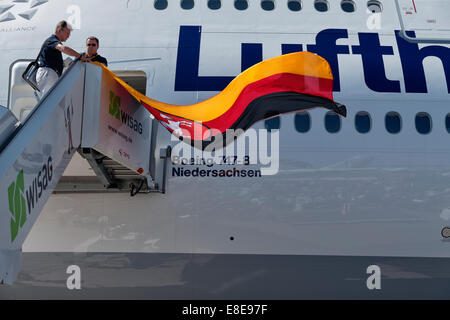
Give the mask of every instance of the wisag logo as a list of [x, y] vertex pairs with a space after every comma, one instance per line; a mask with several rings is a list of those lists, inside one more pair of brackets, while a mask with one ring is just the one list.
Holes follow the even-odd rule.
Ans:
[[50, 1], [48, 0], [12, 0], [5, 4], [0, 4], [0, 23], [15, 20], [18, 16], [26, 20], [31, 20], [39, 9], [38, 7]]
[[19, 228], [22, 228], [27, 218], [24, 194], [24, 173], [22, 169], [17, 176], [16, 181], [11, 184], [8, 188], [9, 209], [11, 213], [10, 227], [11, 229], [11, 242], [14, 241], [18, 234]]
[[109, 114], [126, 125], [131, 129], [140, 134], [142, 134], [143, 128], [143, 127], [142, 123], [133, 118], [131, 115], [120, 109], [120, 97], [114, 94], [114, 92], [110, 91], [109, 94], [110, 99], [109, 110]]
[[24, 170], [20, 171], [16, 178], [16, 181], [10, 184], [8, 191], [9, 208], [11, 215], [10, 223], [11, 237], [11, 243], [15, 240], [20, 230], [24, 225], [27, 219], [27, 212], [29, 216], [36, 205], [37, 206], [44, 193], [47, 189], [51, 182], [53, 177], [53, 169], [52, 158], [50, 155], [46, 162], [42, 165], [42, 169], [37, 174], [32, 181], [29, 186], [25, 187], [24, 178]]

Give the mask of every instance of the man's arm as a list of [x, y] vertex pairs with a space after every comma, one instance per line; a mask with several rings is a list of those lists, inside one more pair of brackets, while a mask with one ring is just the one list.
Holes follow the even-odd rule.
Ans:
[[81, 58], [81, 61], [86, 62], [86, 59], [83, 57], [84, 56], [71, 48], [67, 46], [65, 46], [61, 44], [58, 44], [54, 47], [58, 50], [67, 55], [78, 58]]

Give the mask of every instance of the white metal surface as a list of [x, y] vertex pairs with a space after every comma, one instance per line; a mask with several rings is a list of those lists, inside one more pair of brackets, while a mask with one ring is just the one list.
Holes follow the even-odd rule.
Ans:
[[5, 143], [16, 128], [18, 122], [15, 116], [6, 108], [2, 106], [0, 106], [0, 148]]
[[[38, 216], [59, 180], [77, 147], [80, 145], [84, 80], [84, 68], [81, 64], [75, 66], [41, 102], [35, 111], [0, 155], [0, 203], [4, 204], [0, 209], [0, 250], [6, 252], [21, 250], [24, 241]], [[0, 270], [0, 277], [5, 278], [6, 270]]]
[[114, 79], [104, 70], [97, 66], [90, 64], [86, 64], [86, 81], [85, 104], [82, 147], [90, 147], [115, 160], [138, 173], [149, 175], [150, 147], [150, 120], [149, 112], [144, 108]]

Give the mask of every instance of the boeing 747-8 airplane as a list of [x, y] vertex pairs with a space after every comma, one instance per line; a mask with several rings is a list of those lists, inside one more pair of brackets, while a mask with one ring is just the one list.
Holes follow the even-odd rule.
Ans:
[[[56, 298], [259, 299], [336, 298], [450, 298], [450, 120], [450, 30], [448, 1], [392, 0], [167, 0], [4, 0], [0, 2], [0, 102], [21, 123], [0, 139], [2, 166], [10, 161], [11, 174], [0, 170], [1, 196], [0, 272], [5, 284], [0, 287], [0, 298]], [[183, 137], [183, 130], [194, 125], [165, 105], [178, 106], [177, 112], [193, 115], [207, 104], [211, 118], [240, 94], [232, 82], [239, 74], [250, 83], [250, 74], [267, 63], [303, 51], [311, 52], [301, 57], [320, 57], [329, 67], [333, 99], [346, 106], [346, 118], [314, 100], [304, 109], [280, 111], [278, 98], [266, 101], [262, 121], [241, 126], [248, 130], [214, 153], [191, 145]], [[37, 94], [20, 78], [25, 66], [35, 58], [43, 41], [51, 35], [57, 22], [66, 19], [74, 28], [66, 44], [82, 52], [87, 36], [99, 37], [99, 53], [108, 59], [110, 71], [137, 91], [131, 90], [101, 66], [77, 62], [72, 64], [53, 91], [38, 106]], [[99, 141], [113, 137], [122, 143], [149, 146], [132, 152]], [[82, 290], [69, 290], [65, 282], [78, 270]], [[38, 132], [48, 137], [23, 152], [18, 150]], [[136, 98], [141, 94], [151, 98], [165, 113], [148, 112], [154, 109]], [[300, 69], [306, 77], [319, 70], [315, 62], [304, 63]], [[58, 120], [51, 120], [47, 107], [62, 110]], [[109, 119], [96, 112], [98, 105], [105, 105]], [[59, 156], [52, 155], [59, 142], [64, 146]], [[125, 111], [127, 104], [138, 108], [136, 114]], [[97, 127], [107, 123], [106, 132], [98, 134]], [[59, 121], [60, 132], [49, 127]], [[55, 163], [66, 158], [68, 167]], [[18, 157], [7, 158], [16, 148]]]

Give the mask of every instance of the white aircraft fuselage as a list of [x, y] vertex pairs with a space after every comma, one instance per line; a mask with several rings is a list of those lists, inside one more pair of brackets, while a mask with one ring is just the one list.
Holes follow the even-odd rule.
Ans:
[[[336, 130], [327, 130], [326, 109], [309, 110], [309, 129], [301, 132], [302, 118], [295, 114], [280, 115], [278, 172], [274, 175], [238, 177], [200, 176], [198, 170], [207, 169], [206, 159], [186, 157], [189, 163], [171, 165], [168, 170], [169, 180], [166, 194], [141, 194], [131, 198], [128, 193], [56, 193], [49, 200], [24, 244], [23, 252], [80, 252], [168, 254], [189, 254], [263, 256], [273, 260], [278, 256], [328, 256], [450, 258], [450, 244], [441, 234], [441, 230], [450, 224], [450, 150], [447, 144], [450, 128], [448, 121], [450, 98], [450, 46], [445, 44], [413, 44], [402, 38], [394, 1], [382, 1], [383, 8], [378, 27], [368, 28], [368, 20], [373, 14], [366, 11], [367, 1], [355, 1], [357, 10], [352, 13], [343, 12], [337, 1], [331, 1], [329, 12], [317, 12], [311, 0], [304, 0], [300, 12], [290, 11], [284, 1], [277, 1], [274, 11], [263, 11], [259, 1], [251, 1], [248, 10], [236, 11], [232, 1], [223, 1], [220, 10], [210, 10], [205, 1], [196, 1], [193, 9], [181, 9], [178, 1], [170, 1], [166, 10], [155, 10], [153, 1], [128, 0], [100, 1], [50, 0], [37, 6], [31, 20], [23, 19], [18, 13], [29, 10], [27, 3], [16, 3], [10, 10], [16, 19], [0, 23], [0, 105], [7, 105], [9, 66], [19, 59], [34, 59], [43, 41], [51, 35], [57, 22], [65, 18], [75, 26], [71, 36], [65, 44], [81, 52], [88, 36], [94, 35], [100, 39], [99, 53], [108, 59], [110, 70], [144, 71], [147, 78], [146, 96], [172, 104], [193, 104], [211, 97], [219, 92], [236, 76], [251, 65], [272, 57], [296, 51], [312, 51], [329, 61], [334, 77], [334, 99], [347, 106], [348, 116], [338, 121]], [[369, 129], [360, 134], [356, 115], [368, 115]], [[400, 132], [390, 134], [390, 115], [395, 114], [400, 118]], [[162, 126], [157, 135], [161, 144], [170, 144], [170, 134]], [[218, 168], [231, 169], [241, 166], [225, 163]], [[254, 124], [253, 129], [264, 129], [264, 122]], [[431, 129], [427, 132], [427, 119], [431, 119]], [[448, 14], [436, 12], [437, 17]]]

